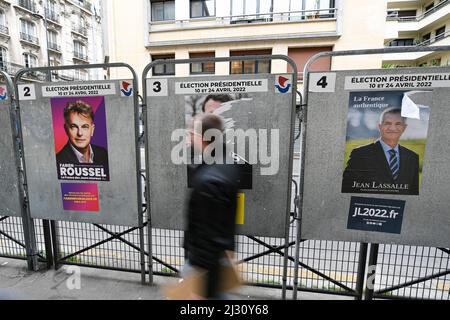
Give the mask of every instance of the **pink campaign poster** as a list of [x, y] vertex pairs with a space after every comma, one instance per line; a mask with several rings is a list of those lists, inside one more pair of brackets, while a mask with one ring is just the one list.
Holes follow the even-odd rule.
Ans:
[[107, 136], [106, 118], [105, 101], [104, 97], [65, 97], [63, 98], [52, 98], [51, 103], [54, 137], [58, 179], [63, 180], [90, 181], [109, 181], [108, 145]]
[[61, 183], [61, 190], [64, 210], [69, 211], [97, 212], [99, 212], [99, 203], [98, 188], [97, 184], [66, 183]]

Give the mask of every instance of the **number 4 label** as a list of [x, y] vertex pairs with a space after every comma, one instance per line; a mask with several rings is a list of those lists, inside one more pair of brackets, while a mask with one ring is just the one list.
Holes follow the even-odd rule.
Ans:
[[331, 92], [331, 93], [335, 92], [336, 82], [336, 73], [311, 73], [310, 75], [309, 90], [311, 92]]
[[36, 100], [36, 93], [35, 86], [32, 84], [25, 84], [23, 85], [18, 85], [19, 100]]

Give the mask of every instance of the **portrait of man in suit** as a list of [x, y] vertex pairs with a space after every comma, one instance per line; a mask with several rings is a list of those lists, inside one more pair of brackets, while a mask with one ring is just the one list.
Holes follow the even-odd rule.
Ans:
[[381, 135], [375, 142], [355, 148], [351, 151], [350, 156], [343, 174], [342, 193], [367, 193], [390, 194], [419, 195], [419, 155], [411, 150], [405, 147], [400, 144], [400, 139], [408, 126], [406, 119], [401, 114], [401, 108], [397, 107], [389, 107], [384, 110], [379, 118], [378, 129]]
[[76, 101], [78, 102], [68, 104], [64, 110], [64, 126], [65, 132], [68, 138], [68, 142], [60, 152], [56, 154], [57, 163], [72, 164], [90, 164], [107, 166], [108, 162], [108, 154], [105, 148], [91, 144], [91, 140], [94, 134], [95, 128], [94, 117], [94, 113], [91, 106], [81, 101]]

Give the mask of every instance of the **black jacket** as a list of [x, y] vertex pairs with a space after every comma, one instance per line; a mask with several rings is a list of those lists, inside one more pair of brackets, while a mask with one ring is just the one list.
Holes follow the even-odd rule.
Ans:
[[366, 183], [373, 187], [373, 183], [378, 184], [387, 184], [408, 185], [408, 189], [404, 189], [390, 190], [385, 188], [381, 188], [379, 193], [391, 194], [419, 195], [419, 156], [412, 151], [399, 145], [400, 161], [400, 169], [398, 177], [394, 182], [391, 171], [380, 142], [377, 142], [357, 148], [352, 151], [346, 168], [343, 175], [342, 193], [378, 193], [373, 191], [364, 191], [367, 188], [353, 187], [355, 182], [362, 184]]
[[[70, 145], [69, 141], [60, 152], [56, 155], [56, 159], [58, 164], [80, 164], [77, 158]], [[93, 164], [98, 165], [102, 165], [106, 167], [108, 164], [108, 153], [104, 148], [91, 144], [92, 149], [94, 154]]]
[[213, 269], [217, 264], [218, 260], [225, 250], [234, 250], [235, 222], [238, 186], [239, 172], [235, 165], [221, 164], [214, 164], [210, 165], [202, 164], [196, 168], [193, 177], [192, 190], [190, 196], [187, 214], [187, 226], [185, 232], [184, 246], [187, 252], [187, 258], [192, 265], [209, 270]]

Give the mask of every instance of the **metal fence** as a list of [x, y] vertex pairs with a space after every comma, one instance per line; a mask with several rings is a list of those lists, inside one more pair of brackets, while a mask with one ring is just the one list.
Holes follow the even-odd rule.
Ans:
[[[375, 290], [372, 298], [381, 299], [421, 299], [450, 300], [450, 250], [442, 248], [419, 247], [392, 245], [379, 245], [376, 257]], [[139, 242], [138, 228], [99, 225], [69, 222], [57, 222], [56, 229], [58, 246], [55, 255], [57, 267], [64, 265], [73, 265], [140, 273]], [[302, 291], [361, 298], [363, 293], [358, 291], [358, 283], [365, 274], [359, 274], [361, 244], [357, 243], [337, 241], [303, 240], [300, 244], [300, 263], [298, 281], [298, 290]], [[237, 257], [242, 273], [243, 280], [249, 285], [281, 289], [283, 277], [284, 238], [276, 238], [237, 236]], [[153, 229], [152, 239], [153, 257], [153, 271], [155, 275], [176, 276], [184, 263], [183, 232], [174, 230]], [[21, 218], [2, 216], [0, 220], [0, 256], [26, 260]], [[295, 282], [294, 273], [295, 228], [291, 225], [291, 230], [287, 276], [287, 288], [293, 291]], [[35, 220], [39, 254], [38, 258], [41, 263], [47, 263], [49, 257], [46, 253], [45, 231], [42, 220]], [[146, 235], [146, 247], [148, 243]]]
[[[25, 239], [23, 229], [22, 218], [16, 217], [0, 216], [0, 257], [5, 257], [26, 260], [27, 256], [25, 245]], [[42, 220], [34, 220], [35, 226], [37, 249], [38, 247], [38, 261], [43, 262], [47, 262], [47, 255], [46, 244]]]
[[[392, 298], [450, 300], [450, 250], [443, 248], [418, 247], [394, 245], [371, 245], [371, 256], [366, 260], [367, 244], [339, 241], [305, 240], [296, 243], [296, 227], [294, 218], [289, 228], [288, 255], [287, 270], [284, 270], [285, 238], [242, 236], [236, 236], [236, 253], [244, 281], [250, 285], [282, 289], [284, 283], [288, 289], [354, 297], [359, 299], [363, 298], [363, 284], [368, 273], [365, 268], [367, 261], [369, 266], [376, 266], [374, 292], [368, 292], [368, 298], [394, 299]], [[141, 273], [139, 228], [135, 228], [71, 222], [50, 222], [36, 219], [35, 228], [39, 261], [49, 266], [74, 265], [136, 273]], [[151, 234], [152, 266], [146, 265], [145, 272], [166, 276], [177, 276], [185, 261], [182, 245], [183, 231], [157, 229], [153, 228]], [[26, 255], [22, 223], [21, 218], [0, 216], [0, 256], [26, 260]], [[148, 221], [143, 226], [147, 262], [149, 260]], [[295, 246], [299, 246], [299, 271], [297, 280], [295, 276]], [[149, 220], [144, 214], [144, 222]]]

